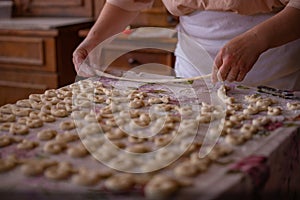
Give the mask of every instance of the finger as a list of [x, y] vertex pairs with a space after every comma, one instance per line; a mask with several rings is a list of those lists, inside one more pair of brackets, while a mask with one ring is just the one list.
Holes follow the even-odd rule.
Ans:
[[77, 75], [84, 77], [90, 77], [94, 74], [92, 72], [91, 74], [91, 70], [89, 66], [88, 68], [87, 66], [83, 64], [83, 60], [81, 59], [77, 59], [79, 58], [75, 55], [72, 60], [73, 60], [73, 61]]
[[216, 57], [214, 61], [214, 63], [212, 75], [212, 79], [213, 83], [217, 83], [215, 82], [219, 81], [218, 76], [219, 68], [222, 66], [223, 62], [221, 54], [221, 52], [219, 52]]
[[85, 70], [84, 67], [80, 66], [82, 65], [75, 62], [77, 61], [73, 61], [74, 63], [75, 68], [77, 75], [84, 77], [91, 77], [91, 73], [87, 73], [88, 71], [89, 70]]
[[88, 55], [87, 49], [86, 51], [84, 48], [80, 48], [80, 47], [76, 49], [73, 54], [73, 58], [74, 64], [76, 64], [78, 66], [85, 60]]
[[220, 67], [218, 74], [219, 72], [219, 78], [223, 80], [227, 80], [227, 77], [230, 71], [230, 67], [227, 65], [222, 65], [221, 69]]
[[241, 82], [242, 81], [243, 81], [248, 73], [251, 69], [253, 65], [247, 65], [249, 66], [245, 65], [244, 66], [243, 68], [240, 68], [240, 70], [239, 74], [237, 78], [237, 81]]
[[78, 74], [79, 66], [80, 65], [77, 61], [77, 56], [73, 56], [72, 60], [76, 71]]
[[232, 63], [232, 58], [228, 56], [227, 56], [222, 59], [222, 64], [219, 68], [218, 66], [219, 70], [219, 72], [220, 74], [219, 73], [220, 78], [218, 79], [225, 80], [226, 80], [229, 73], [231, 69]]
[[72, 59], [76, 72], [78, 73], [79, 67], [79, 66], [76, 61], [74, 55]]
[[226, 80], [230, 82], [236, 81], [238, 77], [240, 72], [238, 67], [231, 67], [230, 71], [227, 76]]
[[213, 70], [212, 75], [212, 82], [214, 83], [218, 82], [217, 74], [218, 72], [218, 68], [215, 66], [214, 65], [212, 72]]
[[246, 75], [246, 73], [242, 71], [240, 71], [237, 77], [236, 81], [240, 82], [243, 81]]
[[218, 81], [223, 82], [224, 80], [221, 75], [220, 70], [217, 72], [217, 77]]
[[82, 55], [80, 55], [75, 57], [75, 61], [77, 65], [78, 66], [83, 63], [84, 58], [83, 60]]
[[83, 63], [79, 66], [78, 75], [85, 77], [91, 77], [95, 75], [95, 70], [91, 67], [85, 63]]
[[78, 70], [80, 65], [82, 64], [84, 59], [83, 60], [83, 55], [79, 53], [75, 53], [73, 56], [73, 62], [75, 66], [75, 69]]
[[216, 57], [214, 61], [214, 65], [216, 68], [217, 69], [218, 69], [222, 66], [223, 62], [222, 56], [221, 52], [219, 52]]

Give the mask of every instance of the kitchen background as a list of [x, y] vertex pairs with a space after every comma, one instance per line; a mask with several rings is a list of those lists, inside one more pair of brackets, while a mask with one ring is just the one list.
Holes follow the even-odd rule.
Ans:
[[[28, 98], [29, 95], [35, 93], [42, 93], [48, 89], [61, 87], [73, 83], [76, 75], [72, 61], [72, 53], [78, 45], [84, 38], [93, 24], [101, 10], [106, 0], [20, 0], [6, 1], [0, 0], [0, 106], [9, 103], [14, 103], [18, 100]], [[117, 70], [115, 69], [127, 70], [138, 65], [149, 63], [159, 63], [172, 67], [174, 63], [174, 57], [172, 51], [175, 47], [176, 43], [176, 38], [169, 38], [165, 37], [152, 38], [150, 42], [156, 42], [167, 47], [171, 51], [166, 51], [155, 49], [143, 49], [130, 52], [120, 57], [112, 63], [108, 70]], [[152, 8], [143, 11], [130, 26], [130, 28], [145, 27], [161, 27], [174, 28], [178, 22], [176, 17], [169, 14], [160, 0], [156, 0]], [[129, 38], [130, 32], [127, 31], [119, 37], [115, 44], [106, 49], [104, 59], [108, 59], [116, 53], [132, 48], [132, 45], [138, 45], [144, 40]], [[170, 74], [171, 70], [165, 73]]]

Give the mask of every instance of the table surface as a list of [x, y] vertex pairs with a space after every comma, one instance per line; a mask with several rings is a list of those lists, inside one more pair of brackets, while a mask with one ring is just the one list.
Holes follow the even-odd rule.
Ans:
[[[294, 151], [299, 151], [298, 146], [291, 148], [293, 142], [299, 143], [300, 124], [298, 120], [293, 120], [300, 112], [296, 111], [291, 113], [284, 113], [287, 118], [277, 117], [280, 122], [282, 122], [281, 127], [269, 132], [265, 135], [255, 137], [244, 144], [240, 146], [234, 146], [234, 153], [229, 155], [220, 163], [211, 165], [208, 171], [197, 176], [197, 178], [193, 178], [194, 186], [182, 188], [176, 196], [179, 200], [182, 194], [188, 199], [193, 199], [196, 194], [198, 199], [217, 199], [220, 195], [229, 194], [237, 194], [247, 196], [253, 191], [253, 177], [241, 172], [233, 173], [228, 173], [232, 168], [232, 164], [236, 163], [250, 156], [263, 156], [268, 160], [265, 164], [269, 166], [269, 171], [272, 172], [271, 177], [265, 184], [268, 189], [281, 186], [273, 180], [273, 176], [284, 176], [286, 171], [278, 171], [278, 158], [282, 162], [290, 162], [289, 158], [279, 156], [284, 153], [288, 155], [294, 153]], [[19, 166], [11, 171], [0, 174], [1, 181], [0, 184], [0, 190], [5, 194], [15, 193], [16, 195], [21, 194], [28, 198], [33, 194], [40, 197], [46, 194], [50, 195], [65, 194], [74, 194], [80, 196], [97, 198], [102, 197], [108, 197], [112, 194], [103, 188], [103, 182], [91, 187], [85, 187], [70, 183], [70, 180], [62, 181], [49, 181], [42, 176], [34, 177], [26, 177], [20, 173]], [[42, 151], [45, 143], [40, 141], [38, 147], [31, 151], [17, 150], [15, 144], [1, 149], [0, 155], [3, 158], [10, 154], [15, 154], [19, 157], [24, 158], [33, 158], [37, 159], [41, 158], [52, 159], [59, 161], [70, 161], [76, 168], [83, 167], [95, 170], [107, 168], [105, 166], [90, 156], [79, 159], [74, 159], [64, 153], [57, 155], [50, 155]], [[49, 128], [59, 130], [59, 123], [72, 119], [68, 117], [66, 118], [57, 118], [56, 123], [45, 123], [43, 127], [34, 129], [30, 129], [30, 134], [23, 137], [29, 140], [37, 140], [36, 135], [39, 131]], [[257, 93], [254, 88], [235, 85], [232, 85], [229, 95], [241, 99], [247, 94], [253, 94]], [[121, 197], [130, 199], [136, 195], [141, 198], [142, 193], [138, 190]], [[278, 101], [280, 106], [285, 107], [287, 100], [275, 97], [271, 97]], [[130, 87], [139, 87], [138, 83], [131, 83], [125, 80], [124, 84]], [[112, 85], [123, 82], [108, 79], [108, 83]], [[201, 94], [209, 91], [199, 87], [197, 90]], [[1, 130], [0, 135], [4, 135], [9, 134]], [[77, 145], [79, 141], [69, 144], [72, 146]], [[268, 95], [262, 94], [263, 96], [268, 97]], [[290, 178], [294, 174], [289, 174]], [[106, 81], [105, 78], [100, 81]], [[77, 130], [74, 130], [75, 135]]]

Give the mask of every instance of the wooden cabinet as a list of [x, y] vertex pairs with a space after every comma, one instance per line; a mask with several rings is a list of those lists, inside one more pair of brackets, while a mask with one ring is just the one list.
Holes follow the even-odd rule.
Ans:
[[[51, 72], [55, 72], [56, 68], [55, 49], [56, 41], [53, 36], [57, 35], [55, 33], [45, 32], [45, 35], [39, 35], [33, 32], [30, 34], [9, 34], [9, 31], [2, 31], [2, 34], [0, 36], [0, 61], [2, 69], [16, 69], [25, 71], [28, 70], [32, 71]], [[19, 33], [23, 33], [20, 30]]]
[[0, 105], [8, 103], [12, 103], [20, 99], [26, 98], [33, 93], [43, 93], [46, 89], [53, 88], [57, 88], [74, 82], [76, 74], [72, 62], [72, 53], [82, 39], [78, 35], [78, 31], [83, 28], [89, 28], [92, 24], [92, 20], [88, 18], [78, 18], [76, 19], [70, 18], [13, 18], [11, 19], [4, 19], [0, 20]]
[[14, 8], [14, 17], [22, 17], [26, 16], [35, 17], [95, 17], [99, 12], [104, 4], [105, 0], [14, 0], [15, 5]]
[[[122, 69], [127, 70], [137, 66], [149, 63], [158, 63], [164, 65], [171, 66], [172, 62], [171, 54], [166, 52], [160, 51], [158, 51], [154, 49], [146, 49], [144, 50], [132, 51], [121, 56], [114, 60], [110, 65], [111, 67], [115, 66]], [[114, 57], [115, 54], [119, 54], [121, 53], [119, 49], [115, 50], [109, 48], [105, 50], [104, 55], [104, 62], [111, 62], [110, 58]]]
[[78, 34], [79, 30], [85, 29], [91, 27], [97, 15], [103, 7], [105, 0], [13, 0], [13, 9], [12, 18], [8, 19], [0, 19], [0, 105], [8, 103], [13, 103], [20, 99], [26, 98], [32, 93], [43, 93], [45, 89], [56, 88], [73, 83], [76, 75], [72, 61], [72, 53], [79, 44], [82, 39]]
[[102, 52], [101, 61], [101, 66], [107, 66], [106, 71], [118, 69], [125, 71], [132, 70], [137, 70], [141, 69], [144, 71], [165, 75], [172, 75], [173, 73], [172, 67], [174, 66], [174, 57], [173, 53], [176, 45], [176, 38], [130, 38], [127, 34], [122, 34], [110, 44], [105, 47]]

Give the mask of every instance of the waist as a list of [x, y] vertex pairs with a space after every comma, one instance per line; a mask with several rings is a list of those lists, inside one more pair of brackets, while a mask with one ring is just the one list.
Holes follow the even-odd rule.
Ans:
[[178, 27], [179, 30], [182, 31], [188, 35], [198, 38], [210, 40], [228, 40], [250, 29], [260, 23], [266, 20], [275, 15], [274, 13], [262, 14], [250, 16], [242, 15], [230, 12], [212, 11], [197, 11], [192, 14], [180, 17], [180, 24]]

